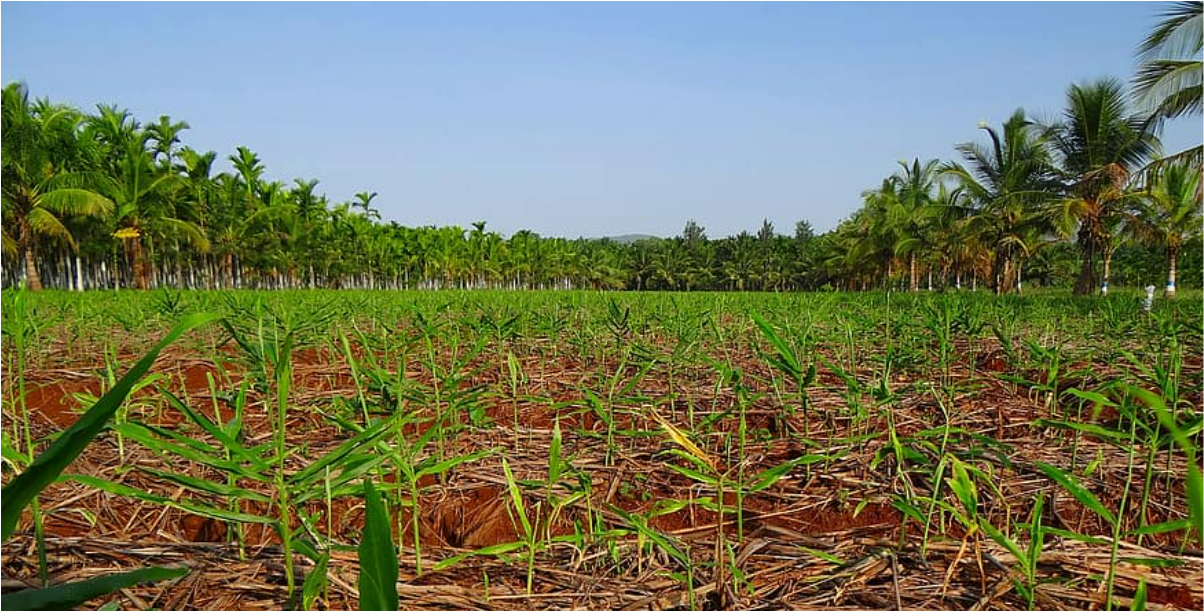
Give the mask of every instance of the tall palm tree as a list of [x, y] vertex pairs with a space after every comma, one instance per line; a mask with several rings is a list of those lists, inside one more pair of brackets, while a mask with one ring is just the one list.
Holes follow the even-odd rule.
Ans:
[[1017, 109], [999, 131], [985, 124], [980, 126], [988, 135], [991, 144], [965, 143], [957, 147], [966, 165], [951, 163], [942, 168], [944, 173], [955, 178], [966, 192], [972, 207], [964, 221], [971, 233], [982, 237], [981, 243], [993, 246], [993, 276], [998, 293], [1007, 293], [1016, 288], [1017, 271], [1028, 250], [1024, 237], [1039, 234], [1046, 228], [1047, 217], [1041, 214], [1042, 204], [1058, 193], [1061, 186], [1056, 180], [1056, 171], [1048, 150], [1049, 134], [1027, 118], [1023, 109]]
[[1165, 248], [1168, 266], [1168, 273], [1165, 292], [1167, 298], [1174, 297], [1176, 290], [1177, 261], [1181, 249], [1186, 242], [1201, 235], [1202, 229], [1201, 196], [1201, 174], [1199, 169], [1184, 163], [1173, 163], [1163, 167], [1153, 174], [1148, 189], [1142, 193], [1134, 214], [1126, 219], [1129, 226], [1138, 237], [1143, 238], [1157, 247]]
[[113, 181], [110, 195], [116, 206], [114, 215], [118, 228], [114, 235], [126, 245], [132, 262], [134, 282], [139, 289], [150, 288], [150, 259], [147, 247], [153, 249], [157, 239], [164, 241], [169, 239], [186, 243], [202, 252], [208, 251], [209, 242], [202, 229], [178, 209], [175, 194], [185, 188], [185, 182], [181, 176], [154, 165], [151, 152], [146, 149], [147, 135], [139, 134], [128, 145]]
[[357, 207], [361, 209], [365, 217], [372, 218], [378, 220], [382, 219], [378, 210], [370, 206], [379, 194], [376, 192], [370, 192], [364, 191], [355, 194], [355, 200], [352, 204], [353, 207]]
[[175, 147], [180, 141], [179, 135], [183, 131], [190, 128], [189, 123], [182, 121], [174, 123], [168, 115], [159, 116], [158, 122], [146, 126], [146, 133], [154, 143], [153, 152], [156, 159], [168, 167], [172, 167]]
[[2, 96], [2, 153], [1, 188], [5, 227], [15, 227], [15, 237], [5, 232], [4, 243], [24, 260], [28, 288], [36, 292], [42, 288], [37, 262], [37, 251], [41, 238], [56, 240], [76, 249], [75, 241], [63, 222], [65, 217], [80, 216], [97, 218], [107, 216], [113, 210], [113, 203], [93, 189], [102, 178], [88, 169], [82, 158], [80, 148], [87, 145], [79, 140], [80, 115], [70, 109], [41, 105], [38, 111], [30, 104], [26, 87], [22, 84], [14, 84], [4, 88]]
[[934, 159], [922, 164], [917, 157], [911, 164], [900, 162], [903, 171], [894, 175], [891, 180], [897, 185], [897, 195], [887, 205], [886, 222], [895, 229], [896, 240], [893, 246], [895, 256], [908, 257], [909, 277], [909, 288], [911, 292], [919, 291], [918, 254], [928, 246], [927, 226], [935, 211], [934, 190], [937, 184], [940, 161]]
[[722, 267], [724, 278], [730, 282], [729, 289], [744, 291], [746, 287], [746, 282], [755, 275], [756, 263], [756, 243], [754, 237], [745, 230], [734, 237], [726, 239], [727, 245], [727, 258]]
[[103, 152], [103, 171], [111, 174], [116, 172], [128, 143], [134, 138], [140, 127], [129, 110], [120, 108], [114, 105], [97, 104], [97, 115], [88, 116], [85, 121], [86, 138], [100, 145]]
[[1063, 120], [1052, 127], [1051, 140], [1060, 158], [1062, 171], [1070, 196], [1060, 200], [1053, 212], [1061, 230], [1067, 234], [1077, 230], [1077, 241], [1081, 255], [1081, 270], [1074, 286], [1074, 295], [1085, 295], [1099, 285], [1103, 293], [1107, 292], [1107, 274], [1100, 278], [1096, 266], [1101, 257], [1106, 260], [1112, 246], [1111, 220], [1121, 213], [1130, 196], [1127, 188], [1131, 175], [1161, 149], [1149, 119], [1129, 114], [1124, 88], [1117, 79], [1107, 78], [1086, 84], [1070, 86]]
[[865, 270], [859, 264], [869, 264], [875, 272], [882, 271], [885, 286], [889, 288], [893, 274], [896, 256], [895, 246], [899, 241], [898, 227], [887, 220], [891, 210], [898, 207], [898, 183], [892, 177], [884, 180], [878, 189], [863, 192], [864, 206], [855, 213], [843, 227], [842, 235], [846, 236], [849, 249], [843, 251], [845, 256], [845, 265], [851, 271], [860, 269], [863, 277]]

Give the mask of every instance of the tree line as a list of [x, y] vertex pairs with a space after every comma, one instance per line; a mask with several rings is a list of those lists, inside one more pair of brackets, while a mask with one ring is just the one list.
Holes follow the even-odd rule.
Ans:
[[1160, 23], [1147, 37], [1138, 51], [1141, 62], [1130, 89], [1114, 77], [1070, 86], [1060, 118], [1044, 125], [1019, 109], [999, 127], [980, 125], [986, 140], [957, 145], [960, 159], [901, 162], [899, 170], [864, 195], [864, 205], [825, 238], [822, 262], [847, 289], [889, 285], [899, 274], [911, 291], [920, 288], [922, 274], [943, 283], [984, 282], [1003, 293], [1022, 289], [1026, 270], [1048, 280], [1051, 259], [1077, 253], [1074, 293], [1107, 292], [1118, 252], [1148, 250], [1159, 255], [1140, 272], [1129, 271], [1127, 281], [1151, 281], [1161, 271], [1168, 296], [1176, 292], [1180, 255], [1188, 251], [1190, 284], [1200, 285], [1201, 147], [1165, 156], [1157, 136], [1165, 120], [1201, 114], [1201, 51], [1204, 41], [1200, 2], [1178, 2], [1169, 7]]
[[214, 173], [218, 153], [199, 152], [181, 143], [189, 124], [164, 116], [146, 125], [116, 106], [98, 105], [94, 114], [31, 96], [23, 83], [4, 87], [2, 117], [3, 284], [77, 289], [114, 288], [574, 288], [656, 290], [736, 290], [989, 288], [1002, 293], [1022, 290], [1024, 284], [1073, 285], [1076, 294], [1107, 290], [1110, 280], [1142, 285], [1165, 273], [1167, 293], [1172, 296], [1182, 276], [1198, 287], [1201, 275], [1201, 148], [1164, 156], [1157, 136], [1167, 118], [1201, 115], [1201, 2], [1173, 4], [1139, 50], [1142, 64], [1130, 88], [1114, 78], [1070, 86], [1061, 117], [1045, 125], [1018, 110], [998, 127], [981, 124], [984, 140], [957, 145], [958, 159], [901, 162], [898, 171], [864, 194], [862, 206], [831, 231], [817, 236], [807, 221], [798, 221], [792, 235], [780, 235], [767, 219], [758, 230], [714, 240], [692, 219], [676, 238], [619, 243], [612, 240], [543, 237], [526, 230], [504, 237], [478, 222], [469, 227], [409, 227], [383, 220], [374, 205], [377, 193], [364, 191], [349, 201], [333, 202], [317, 191], [318, 180], [268, 181], [260, 157], [244, 146], [227, 157], [233, 171]]

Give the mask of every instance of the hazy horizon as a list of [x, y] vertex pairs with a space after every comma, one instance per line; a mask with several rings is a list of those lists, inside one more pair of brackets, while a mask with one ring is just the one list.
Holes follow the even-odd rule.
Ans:
[[[1128, 82], [1136, 65], [1134, 50], [1166, 5], [1158, 3], [1026, 4], [577, 4], [567, 5], [449, 4], [5, 4], [0, 74], [5, 82], [25, 81], [32, 94], [92, 111], [101, 102], [128, 108], [145, 124], [164, 114], [190, 123], [181, 140], [194, 149], [218, 151], [220, 172], [236, 146], [244, 145], [261, 155], [268, 179], [316, 178], [332, 201], [348, 200], [357, 191], [375, 191], [383, 218], [409, 225], [468, 225], [479, 220], [508, 235], [525, 228], [546, 236], [678, 235], [687, 219], [696, 219], [712, 238], [756, 231], [765, 217], [784, 235], [802, 218], [824, 232], [861, 205], [860, 195], [910, 157], [953, 159], [955, 144], [979, 138], [978, 122], [998, 125], [1018, 106], [1047, 119], [1059, 114], [1068, 85], [1108, 75]], [[1164, 134], [1165, 149], [1176, 152], [1199, 141], [1199, 119], [1172, 122]]]

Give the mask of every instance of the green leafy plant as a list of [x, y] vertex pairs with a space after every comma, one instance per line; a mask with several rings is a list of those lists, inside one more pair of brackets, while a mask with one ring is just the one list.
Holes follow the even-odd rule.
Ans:
[[[74, 424], [65, 431], [2, 490], [3, 505], [0, 514], [2, 518], [3, 539], [7, 540], [15, 531], [23, 510], [34, 502], [40, 492], [60, 475], [106, 426], [136, 384], [147, 372], [163, 349], [189, 331], [216, 320], [218, 315], [201, 313], [187, 316], [178, 324], [138, 362]], [[86, 601], [139, 583], [180, 577], [188, 571], [180, 568], [145, 568], [124, 573], [100, 577], [81, 582], [19, 592], [0, 597], [0, 602], [8, 609], [58, 609], [76, 606]]]
[[360, 610], [398, 610], [397, 580], [399, 575], [397, 553], [394, 546], [389, 517], [379, 494], [369, 480], [365, 480], [363, 486], [366, 511], [366, 520], [361, 541], [357, 550], [360, 564], [360, 571], [358, 584]]

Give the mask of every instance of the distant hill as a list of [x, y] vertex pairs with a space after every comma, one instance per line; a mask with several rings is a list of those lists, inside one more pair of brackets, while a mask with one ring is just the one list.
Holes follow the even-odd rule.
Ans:
[[625, 235], [605, 237], [608, 239], [620, 244], [628, 244], [644, 240], [651, 240], [660, 239], [660, 237], [651, 235], [641, 234], [625, 234]]

